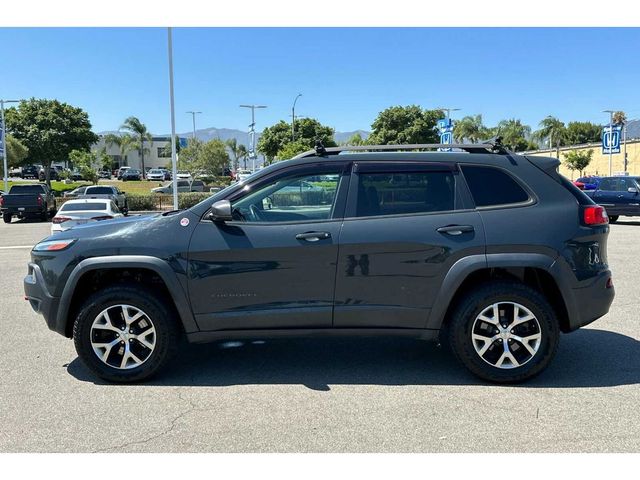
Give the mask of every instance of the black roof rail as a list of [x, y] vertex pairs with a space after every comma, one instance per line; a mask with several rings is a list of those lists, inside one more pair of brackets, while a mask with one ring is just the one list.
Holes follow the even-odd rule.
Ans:
[[441, 148], [456, 149], [462, 150], [471, 153], [487, 153], [510, 154], [501, 143], [501, 137], [496, 137], [485, 142], [477, 144], [415, 144], [393, 145], [372, 145], [350, 146], [331, 147], [325, 148], [321, 142], [317, 141], [314, 149], [302, 153], [292, 158], [295, 159], [309, 158], [311, 157], [337, 155], [343, 152], [356, 151], [366, 152], [387, 151], [414, 150], [421, 150]]

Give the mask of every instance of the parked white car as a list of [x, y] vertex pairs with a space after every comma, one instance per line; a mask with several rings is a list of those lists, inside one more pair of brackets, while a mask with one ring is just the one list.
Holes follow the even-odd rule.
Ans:
[[165, 173], [164, 170], [160, 169], [152, 169], [147, 172], [147, 173], [146, 177], [148, 181], [164, 181], [165, 177]]
[[189, 181], [193, 180], [191, 173], [187, 171], [178, 171], [177, 174], [177, 179], [182, 180], [189, 180]]
[[240, 169], [236, 172], [236, 180], [237, 182], [241, 182], [245, 180], [254, 173], [250, 170]]
[[67, 230], [76, 226], [92, 222], [106, 220], [122, 217], [124, 216], [112, 200], [104, 199], [78, 199], [65, 202], [60, 208], [52, 220], [51, 227], [51, 234]]

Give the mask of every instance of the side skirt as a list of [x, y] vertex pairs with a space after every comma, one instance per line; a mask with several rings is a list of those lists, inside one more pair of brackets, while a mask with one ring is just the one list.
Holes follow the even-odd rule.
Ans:
[[220, 340], [253, 338], [254, 339], [269, 338], [292, 337], [316, 337], [347, 336], [360, 337], [367, 336], [371, 337], [376, 336], [401, 336], [418, 338], [424, 340], [437, 340], [439, 331], [440, 330], [424, 329], [366, 328], [328, 328], [324, 329], [279, 329], [269, 330], [226, 330], [197, 332], [185, 334], [187, 339], [190, 343], [207, 343]]

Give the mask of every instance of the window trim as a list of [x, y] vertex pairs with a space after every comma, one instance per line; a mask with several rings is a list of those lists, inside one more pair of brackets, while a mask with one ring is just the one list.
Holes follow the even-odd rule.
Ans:
[[[504, 167], [479, 163], [466, 163], [462, 162], [458, 164], [461, 175], [464, 180], [465, 188], [468, 190], [469, 198], [472, 203], [473, 207], [476, 211], [481, 211], [510, 208], [519, 208], [534, 205], [538, 203], [538, 198], [532, 190], [526, 184]], [[464, 166], [496, 169], [501, 171], [511, 178], [516, 184], [522, 188], [529, 197], [526, 201], [510, 203], [490, 205], [486, 206], [477, 206], [467, 179], [464, 173]]]
[[[242, 198], [253, 191], [282, 178], [294, 175], [303, 175], [308, 172], [312, 174], [320, 169], [333, 169], [338, 170], [339, 177], [335, 200], [331, 211], [330, 218], [324, 219], [293, 220], [278, 222], [246, 222], [235, 220], [225, 222], [226, 225], [235, 226], [247, 226], [251, 225], [274, 226], [279, 226], [293, 224], [305, 224], [334, 222], [343, 219], [345, 210], [348, 185], [351, 168], [351, 161], [339, 161], [335, 162], [316, 162], [283, 168], [263, 177], [256, 179], [252, 182], [248, 183], [241, 188], [230, 193], [224, 200], [228, 200], [232, 203]], [[205, 211], [200, 220], [201, 221], [205, 220], [210, 210], [210, 208]]]
[[[374, 161], [362, 161], [353, 163], [346, 208], [344, 214], [345, 221], [403, 217], [411, 217], [429, 215], [452, 214], [473, 210], [460, 192], [460, 172], [453, 163], [418, 161], [411, 161], [395, 162], [387, 160], [383, 161]], [[398, 213], [384, 215], [362, 216], [357, 216], [358, 180], [361, 173], [367, 174], [372, 173], [393, 173], [404, 174], [425, 172], [450, 172], [454, 179], [454, 209], [431, 212], [420, 212]]]

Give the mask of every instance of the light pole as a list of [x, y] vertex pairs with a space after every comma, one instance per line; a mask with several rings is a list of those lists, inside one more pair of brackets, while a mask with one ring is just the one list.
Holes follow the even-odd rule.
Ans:
[[7, 151], [6, 132], [6, 128], [4, 112], [4, 103], [19, 103], [19, 100], [4, 100], [0, 99], [0, 109], [1, 131], [1, 135], [0, 139], [2, 147], [2, 152], [4, 172], [4, 188], [5, 192], [8, 191], [8, 168]]
[[173, 60], [172, 37], [172, 28], [168, 26], [168, 52], [169, 74], [170, 102], [171, 132], [171, 145], [172, 167], [172, 182], [173, 204], [174, 211], [178, 209], [177, 180], [177, 167], [176, 146], [175, 123], [174, 95], [173, 72]]
[[192, 137], [195, 141], [196, 135], [196, 123], [195, 118], [196, 114], [200, 114], [203, 112], [199, 111], [189, 111], [185, 113], [188, 113], [192, 115], [193, 129], [193, 137]]
[[256, 167], [255, 163], [256, 159], [255, 146], [255, 109], [267, 108], [267, 105], [258, 105], [253, 104], [249, 105], [240, 105], [241, 108], [251, 108], [252, 121], [250, 125], [249, 138], [250, 145], [249, 146], [249, 157], [252, 161], [252, 172], [256, 172]]
[[458, 108], [451, 108], [439, 107], [438, 109], [446, 112], [446, 114], [445, 118], [447, 121], [447, 126], [448, 126], [450, 118], [450, 112], [456, 111], [460, 111], [462, 109]]
[[615, 111], [616, 110], [603, 110], [603, 113], [609, 113], [610, 115], [609, 130], [609, 147], [608, 145], [609, 151], [609, 176], [613, 175], [612, 174], [612, 151], [613, 129], [612, 131], [613, 123], [613, 115]]
[[295, 142], [295, 106], [298, 99], [298, 98], [302, 96], [300, 92], [295, 98], [293, 103], [292, 110], [292, 142]]

